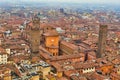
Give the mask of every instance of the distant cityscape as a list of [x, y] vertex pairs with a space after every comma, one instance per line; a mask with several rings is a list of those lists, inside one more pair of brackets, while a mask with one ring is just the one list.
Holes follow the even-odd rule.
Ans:
[[39, 2], [35, 2], [31, 0], [30, 2], [21, 0], [19, 1], [15, 0], [11, 1], [0, 1], [0, 80], [120, 80], [120, 7], [119, 3], [114, 4], [104, 3], [88, 3], [66, 2]]

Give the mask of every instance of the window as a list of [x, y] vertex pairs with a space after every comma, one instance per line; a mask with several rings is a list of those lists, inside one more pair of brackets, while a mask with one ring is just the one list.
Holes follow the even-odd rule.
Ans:
[[54, 46], [54, 44], [51, 44], [51, 46]]
[[35, 40], [35, 42], [38, 42], [38, 40]]
[[52, 53], [53, 55], [54, 57], [54, 53]]
[[56, 53], [53, 53], [53, 56], [56, 56]]

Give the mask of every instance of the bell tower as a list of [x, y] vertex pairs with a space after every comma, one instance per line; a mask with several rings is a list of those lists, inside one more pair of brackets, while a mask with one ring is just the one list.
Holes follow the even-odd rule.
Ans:
[[30, 31], [30, 41], [31, 45], [30, 45], [32, 53], [38, 53], [39, 52], [40, 38], [40, 34], [41, 36], [40, 31], [40, 18], [37, 17], [37, 15], [33, 17], [32, 21], [32, 25]]
[[107, 37], [107, 30], [108, 26], [106, 25], [102, 25], [104, 24], [100, 25], [99, 34], [98, 47], [98, 51], [96, 56], [98, 57], [96, 58], [100, 58], [104, 56], [102, 55], [105, 54], [105, 50]]

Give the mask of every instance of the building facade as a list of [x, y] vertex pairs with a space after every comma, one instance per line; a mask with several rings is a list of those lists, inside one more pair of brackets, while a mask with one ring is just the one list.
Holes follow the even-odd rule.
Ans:
[[0, 53], [0, 64], [6, 64], [7, 63], [7, 59], [8, 57], [6, 53]]
[[56, 56], [59, 55], [59, 36], [57, 32], [53, 30], [54, 31], [51, 31], [44, 33], [45, 43], [45, 48], [50, 52], [52, 56]]

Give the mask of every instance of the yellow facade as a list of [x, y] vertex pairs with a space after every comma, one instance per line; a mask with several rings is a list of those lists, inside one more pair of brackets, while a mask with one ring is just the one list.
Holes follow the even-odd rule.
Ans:
[[30, 80], [39, 80], [39, 75], [34, 75], [36, 76], [32, 76]]
[[57, 72], [57, 76], [60, 77], [62, 77], [63, 73], [62, 75], [62, 72]]
[[4, 76], [4, 80], [12, 80], [12, 78], [9, 74], [9, 76]]
[[45, 79], [48, 80], [58, 80], [53, 76], [51, 75], [47, 75], [49, 76]]
[[[2, 79], [3, 80], [12, 80], [11, 71], [11, 70], [7, 68], [2, 68], [4, 69], [0, 68], [3, 70], [1, 74], [0, 75], [4, 75], [1, 77]], [[1, 79], [0, 79], [0, 80], [1, 80]]]
[[58, 40], [59, 42], [59, 36], [46, 36], [46, 43], [45, 41], [46, 47], [56, 46], [57, 48], [59, 45]]
[[42, 72], [42, 75], [43, 79], [46, 79], [46, 75], [48, 75], [51, 69], [50, 67], [44, 67], [40, 66], [39, 69], [40, 72]]
[[56, 80], [56, 78], [54, 77], [49, 80]]
[[47, 50], [52, 53], [53, 57], [54, 56], [58, 55], [59, 49], [59, 36], [46, 36], [45, 39], [45, 45]]

